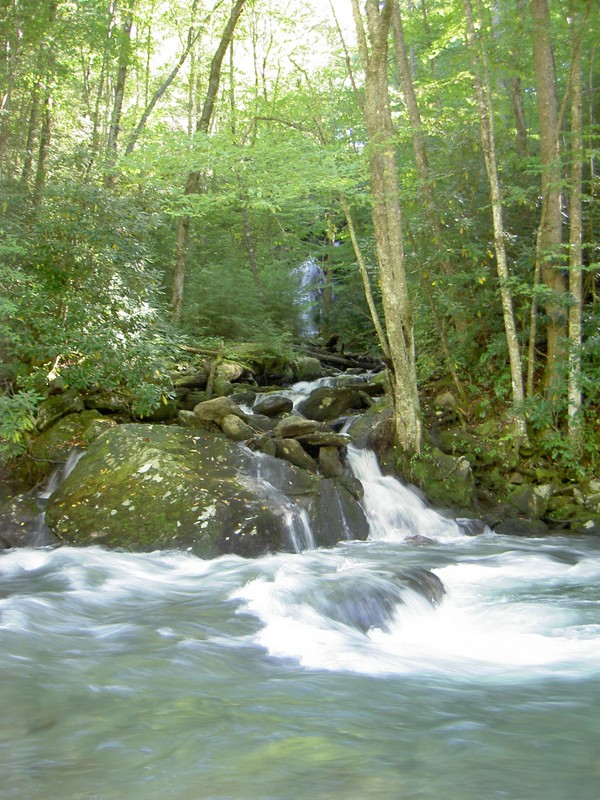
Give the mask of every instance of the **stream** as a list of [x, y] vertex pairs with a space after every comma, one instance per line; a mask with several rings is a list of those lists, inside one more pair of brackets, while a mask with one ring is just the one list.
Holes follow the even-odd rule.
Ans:
[[[598, 800], [600, 783], [600, 549], [597, 537], [516, 538], [491, 532], [465, 537], [454, 522], [429, 509], [414, 492], [380, 473], [371, 453], [350, 449], [352, 472], [363, 481], [370, 539], [250, 560], [231, 555], [205, 561], [185, 552], [126, 553], [95, 548], [19, 549], [0, 555], [0, 798], [7, 800], [357, 800], [376, 798], [391, 800]], [[445, 596], [433, 605], [397, 576], [428, 569], [444, 583]]]

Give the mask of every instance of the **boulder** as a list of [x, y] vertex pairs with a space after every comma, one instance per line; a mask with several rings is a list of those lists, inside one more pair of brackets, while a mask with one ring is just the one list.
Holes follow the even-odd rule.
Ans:
[[244, 441], [254, 436], [254, 430], [241, 419], [237, 416], [233, 414], [229, 414], [222, 418], [220, 427], [224, 434], [230, 439], [237, 441]]
[[295, 380], [300, 381], [312, 381], [318, 379], [322, 376], [322, 367], [320, 362], [316, 357], [297, 357], [292, 364]]
[[276, 394], [272, 394], [264, 397], [254, 405], [253, 410], [254, 413], [272, 417], [292, 411], [293, 406], [293, 402], [288, 398]]
[[279, 421], [273, 431], [275, 437], [288, 438], [292, 438], [313, 433], [321, 427], [316, 421], [305, 419], [297, 415], [291, 415]]
[[342, 540], [360, 539], [365, 540], [369, 533], [369, 525], [362, 507], [356, 498], [340, 480], [324, 479], [319, 483], [320, 489], [319, 493], [312, 503], [309, 512], [315, 539], [318, 546], [329, 547]]
[[419, 456], [413, 455], [405, 470], [407, 479], [421, 488], [429, 500], [436, 506], [464, 509], [471, 508], [474, 502], [474, 480], [470, 464], [465, 458], [447, 455], [433, 448]]
[[341, 462], [338, 448], [334, 446], [320, 447], [318, 458], [319, 468], [322, 475], [326, 478], [335, 478], [343, 476], [345, 472], [344, 466]]
[[[252, 455], [226, 438], [170, 426], [126, 424], [107, 431], [93, 443], [70, 474], [49, 499], [45, 519], [51, 530], [64, 541], [82, 545], [98, 544], [138, 551], [170, 548], [185, 549], [204, 558], [233, 552], [248, 557], [272, 551], [293, 549], [290, 537], [289, 522], [281, 511], [281, 503], [264, 482], [252, 478]], [[286, 464], [283, 482], [288, 497], [316, 492], [318, 481], [304, 471]]]
[[510, 495], [507, 501], [509, 508], [518, 513], [514, 516], [523, 515], [529, 518], [539, 519], [545, 516], [552, 493], [552, 487], [550, 484], [534, 485], [529, 485], [525, 484], [516, 488]]
[[217, 397], [210, 400], [204, 401], [194, 407], [193, 412], [199, 420], [221, 424], [225, 416], [232, 415], [237, 416], [246, 423], [249, 417], [240, 409], [241, 408], [228, 397]]
[[274, 440], [276, 448], [276, 455], [281, 458], [298, 467], [313, 472], [317, 472], [317, 465], [314, 459], [306, 452], [302, 446], [296, 439], [276, 437]]
[[336, 433], [331, 431], [321, 431], [309, 434], [295, 437], [304, 445], [312, 447], [335, 447], [339, 448], [348, 446], [352, 441], [348, 435]]
[[351, 408], [361, 408], [363, 404], [354, 388], [347, 386], [341, 387], [320, 387], [316, 389], [302, 402], [298, 406], [299, 412], [309, 419], [320, 421], [327, 421], [335, 419]]
[[39, 506], [34, 495], [30, 493], [14, 497], [0, 509], [0, 551], [7, 548], [22, 547], [44, 546], [57, 543], [57, 540], [44, 525]]
[[82, 397], [74, 390], [69, 390], [61, 394], [54, 396], [40, 403], [38, 407], [36, 423], [39, 431], [42, 432], [46, 431], [60, 419], [65, 416], [83, 411], [85, 407]]

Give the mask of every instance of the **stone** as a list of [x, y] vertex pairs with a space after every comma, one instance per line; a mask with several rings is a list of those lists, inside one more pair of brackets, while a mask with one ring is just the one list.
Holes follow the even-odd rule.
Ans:
[[24, 494], [13, 498], [0, 509], [0, 550], [18, 547], [37, 547], [55, 544], [59, 541], [44, 526], [41, 517], [41, 509], [33, 494]]
[[[45, 518], [49, 527], [61, 540], [78, 545], [100, 545], [140, 551], [175, 548], [191, 551], [202, 558], [231, 552], [250, 557], [269, 552], [292, 549], [287, 524], [278, 500], [263, 482], [251, 477], [252, 456], [224, 437], [191, 431], [175, 426], [124, 424], [109, 430], [93, 442], [70, 474], [48, 500]], [[279, 461], [282, 485], [289, 497], [314, 494], [318, 488], [318, 480], [304, 470]]]
[[254, 436], [254, 430], [236, 415], [230, 414], [224, 417], [221, 422], [221, 429], [228, 438], [237, 441], [244, 441]]
[[321, 431], [296, 437], [302, 444], [317, 447], [347, 447], [352, 441], [349, 435], [325, 431]]
[[355, 497], [342, 482], [330, 479], [320, 481], [320, 491], [312, 503], [309, 513], [316, 542], [318, 546], [329, 547], [334, 545], [340, 540], [365, 539], [369, 536], [369, 525], [362, 507]]
[[552, 494], [552, 486], [549, 484], [541, 485], [524, 485], [515, 489], [510, 495], [507, 501], [509, 507], [517, 511], [519, 515], [523, 515], [529, 518], [538, 519], [544, 517], [548, 509], [548, 503]]
[[118, 414], [130, 416], [131, 412], [130, 399], [123, 394], [118, 392], [95, 392], [85, 396], [85, 408], [111, 414]]
[[84, 411], [85, 407], [82, 397], [74, 390], [69, 390], [61, 394], [51, 397], [41, 402], [38, 407], [36, 421], [37, 427], [40, 432], [46, 431], [63, 417], [72, 414]]
[[317, 472], [317, 465], [314, 459], [306, 452], [302, 446], [296, 439], [276, 437], [275, 441], [277, 457], [281, 458], [296, 466], [313, 472]]
[[293, 409], [293, 402], [288, 398], [274, 394], [266, 396], [254, 405], [252, 409], [254, 413], [272, 417], [289, 412]]
[[298, 381], [312, 381], [322, 377], [322, 367], [320, 361], [316, 358], [308, 356], [306, 357], [300, 357], [294, 360], [292, 367], [295, 379]]
[[427, 497], [435, 506], [465, 509], [472, 508], [474, 501], [474, 479], [469, 461], [463, 457], [454, 457], [433, 448], [419, 456], [413, 455], [409, 465], [406, 478], [421, 488]]
[[200, 403], [194, 407], [193, 412], [199, 420], [214, 422], [220, 425], [224, 417], [228, 415], [235, 415], [247, 423], [248, 417], [240, 408], [237, 404], [227, 397], [217, 397]]
[[457, 518], [455, 521], [461, 532], [462, 533], [467, 536], [476, 536], [481, 535], [486, 532], [488, 526], [486, 524], [483, 520], [474, 518]]
[[217, 379], [223, 380], [232, 383], [241, 378], [245, 370], [243, 366], [238, 363], [232, 362], [223, 362], [216, 367], [215, 374]]
[[275, 457], [277, 452], [277, 448], [274, 439], [269, 436], [266, 435], [262, 436], [257, 436], [248, 441], [247, 444], [252, 450], [257, 451], [270, 456]]
[[343, 476], [345, 471], [344, 467], [341, 462], [338, 448], [334, 446], [326, 446], [319, 449], [318, 462], [321, 474], [326, 478], [335, 478]]
[[279, 421], [273, 431], [275, 437], [288, 438], [292, 438], [313, 433], [321, 427], [318, 423], [312, 420], [308, 420], [297, 415], [291, 415]]
[[503, 520], [494, 528], [495, 533], [502, 535], [523, 536], [530, 536], [534, 537], [547, 535], [548, 531], [548, 527], [543, 521], [536, 519], [535, 520], [516, 517], [510, 517]]
[[351, 408], [361, 408], [363, 404], [356, 390], [350, 387], [318, 387], [305, 400], [298, 404], [298, 411], [307, 418], [319, 421], [327, 421], [335, 419]]
[[194, 372], [187, 373], [175, 378], [173, 382], [176, 388], [180, 387], [190, 389], [205, 389], [207, 385], [209, 373], [207, 369], [202, 368]]

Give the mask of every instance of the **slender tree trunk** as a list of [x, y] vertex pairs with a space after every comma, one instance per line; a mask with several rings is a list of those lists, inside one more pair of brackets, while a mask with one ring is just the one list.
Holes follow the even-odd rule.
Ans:
[[490, 191], [494, 234], [494, 242], [506, 339], [509, 356], [513, 406], [513, 416], [517, 437], [521, 442], [527, 440], [526, 422], [523, 405], [524, 399], [523, 376], [518, 337], [514, 315], [512, 298], [508, 284], [509, 274], [506, 253], [501, 194], [496, 155], [494, 121], [489, 72], [485, 50], [477, 41], [473, 9], [470, 0], [463, 0], [466, 20], [467, 36], [474, 66], [474, 82], [479, 110], [482, 147]]
[[583, 128], [583, 98], [581, 52], [577, 34], [579, 14], [573, 2], [571, 8], [573, 32], [571, 104], [571, 155], [569, 253], [569, 290], [572, 297], [568, 315], [570, 347], [568, 389], [568, 429], [569, 437], [573, 445], [578, 445], [580, 437], [582, 417], [581, 367], [582, 322], [582, 243], [583, 239], [582, 224]]
[[153, 110], [160, 99], [172, 84], [193, 48], [201, 33], [201, 29], [195, 32], [195, 19], [197, 4], [198, 0], [194, 0], [191, 10], [192, 19], [190, 27], [188, 32], [186, 45], [179, 58], [169, 74], [155, 92], [152, 97], [147, 103], [138, 123], [129, 140], [126, 147], [125, 154], [128, 155], [132, 152]]
[[542, 173], [541, 184], [542, 205], [538, 239], [538, 259], [542, 281], [551, 291], [551, 296], [545, 301], [547, 348], [544, 384], [547, 391], [551, 396], [560, 395], [561, 369], [566, 353], [566, 314], [564, 300], [566, 285], [559, 261], [562, 237], [561, 176], [559, 141], [558, 112], [556, 95], [555, 72], [550, 32], [550, 19], [547, 0], [531, 0], [532, 30], [540, 133], [540, 153]]
[[[34, 207], [38, 206], [41, 200], [42, 193], [46, 183], [48, 160], [50, 151], [52, 132], [52, 108], [53, 104], [52, 83], [46, 86], [42, 116], [42, 122], [40, 134], [38, 158], [32, 199]], [[48, 80], [53, 82], [53, 76], [48, 75]]]
[[388, 38], [392, 13], [391, 1], [366, 0], [366, 31], [358, 0], [352, 0], [352, 5], [358, 43], [365, 79], [365, 101], [364, 114], [367, 131], [373, 208], [372, 212], [387, 337], [390, 352], [392, 396], [394, 407], [395, 438], [405, 452], [419, 452], [421, 447], [421, 425], [419, 399], [417, 386], [412, 312], [405, 271], [405, 257], [402, 233], [402, 219], [399, 195], [399, 182], [393, 142], [393, 129], [389, 99], [387, 74]]
[[390, 362], [391, 356], [387, 337], [377, 310], [367, 266], [356, 233], [350, 207], [345, 197], [341, 196], [340, 201], [346, 220], [349, 233], [359, 268], [365, 296], [373, 324], [378, 338], [379, 344], [386, 361]]
[[27, 136], [23, 164], [21, 174], [21, 184], [23, 188], [27, 187], [29, 183], [32, 169], [34, 154], [34, 150], [39, 118], [39, 93], [41, 86], [40, 81], [37, 81], [32, 91], [27, 129]]
[[[439, 256], [438, 263], [444, 277], [450, 278], [453, 272], [451, 264], [445, 256], [444, 235], [440, 224], [429, 163], [425, 135], [414, 86], [404, 34], [403, 24], [398, 0], [393, 0], [392, 23], [394, 46], [399, 77], [410, 123], [413, 148], [419, 181], [419, 190], [422, 200], [433, 246]], [[457, 332], [461, 336], [465, 335], [467, 324], [463, 314], [456, 310], [456, 302], [450, 316]]]
[[[209, 128], [213, 113], [220, 80], [223, 60], [233, 36], [236, 25], [247, 0], [237, 0], [232, 8], [220, 41], [212, 59], [207, 89], [202, 110], [197, 121], [196, 128], [197, 133], [207, 133]], [[176, 254], [173, 278], [172, 301], [172, 318], [175, 323], [180, 322], [183, 303], [185, 280], [185, 266], [189, 245], [190, 215], [182, 215], [178, 222], [176, 242]], [[196, 193], [201, 179], [201, 171], [193, 171], [188, 174], [184, 192], [186, 196]]]
[[105, 187], [112, 188], [116, 182], [116, 175], [114, 171], [117, 160], [117, 149], [121, 123], [126, 81], [129, 67], [131, 43], [131, 35], [134, 17], [134, 5], [133, 0], [125, 12], [121, 33], [121, 43], [115, 88], [114, 99], [106, 150], [106, 166], [104, 180]]

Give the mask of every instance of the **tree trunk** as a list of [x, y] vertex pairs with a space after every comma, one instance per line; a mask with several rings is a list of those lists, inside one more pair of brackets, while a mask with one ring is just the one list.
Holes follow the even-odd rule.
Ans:
[[[38, 206], [41, 200], [41, 196], [46, 182], [48, 159], [50, 150], [52, 131], [52, 107], [53, 103], [52, 88], [52, 84], [46, 85], [46, 91], [44, 99], [37, 165], [32, 199], [34, 207]], [[48, 76], [48, 81], [53, 81], [53, 77]]]
[[29, 183], [33, 164], [35, 142], [39, 118], [39, 92], [42, 84], [38, 80], [32, 90], [28, 124], [27, 127], [27, 136], [23, 164], [21, 174], [21, 184], [23, 188], [27, 187]]
[[155, 106], [171, 85], [182, 67], [200, 35], [202, 29], [195, 31], [194, 29], [196, 10], [198, 0], [194, 0], [191, 11], [192, 20], [188, 32], [186, 45], [176, 63], [169, 74], [155, 92], [147, 104], [141, 117], [126, 146], [125, 155], [131, 154]]
[[393, 143], [393, 129], [389, 99], [387, 74], [388, 37], [392, 13], [391, 0], [380, 3], [376, 0], [366, 0], [366, 31], [358, 0], [352, 0], [352, 5], [358, 43], [365, 79], [365, 101], [364, 114], [367, 131], [373, 208], [372, 212], [387, 337], [390, 354], [390, 374], [394, 412], [395, 437], [399, 445], [408, 453], [421, 451], [421, 423], [416, 374], [412, 311], [406, 277], [398, 174]]
[[[416, 166], [419, 179], [419, 191], [421, 195], [433, 246], [440, 257], [438, 262], [444, 277], [450, 278], [453, 271], [450, 262], [442, 255], [445, 250], [443, 239], [443, 232], [440, 224], [431, 175], [423, 126], [415, 91], [400, 11], [399, 0], [393, 0], [392, 21], [394, 47], [398, 72], [409, 119]], [[450, 316], [457, 332], [461, 336], [465, 335], [467, 325], [464, 315], [455, 310]]]
[[571, 109], [571, 161], [570, 184], [569, 271], [569, 290], [572, 297], [568, 315], [569, 339], [568, 416], [568, 432], [571, 443], [577, 446], [580, 438], [582, 417], [581, 367], [582, 322], [582, 244], [583, 238], [582, 223], [583, 127], [583, 99], [581, 53], [577, 32], [579, 27], [576, 23], [580, 16], [572, 2], [571, 9], [573, 32], [572, 61]]
[[463, 0], [466, 20], [467, 36], [474, 66], [474, 82], [479, 110], [481, 142], [489, 185], [494, 234], [494, 242], [506, 339], [509, 358], [512, 390], [513, 410], [513, 418], [517, 437], [522, 442], [527, 440], [526, 422], [523, 405], [524, 400], [523, 377], [519, 343], [514, 315], [512, 298], [508, 284], [509, 276], [506, 253], [501, 194], [496, 155], [494, 120], [489, 72], [486, 55], [482, 45], [478, 44], [471, 0]]
[[551, 296], [545, 301], [547, 346], [544, 386], [551, 397], [560, 394], [560, 381], [561, 367], [565, 354], [566, 316], [564, 300], [566, 289], [565, 279], [560, 269], [560, 248], [562, 241], [561, 173], [559, 144], [558, 113], [556, 94], [554, 63], [550, 32], [550, 21], [547, 0], [531, 0], [531, 12], [533, 23], [533, 45], [540, 133], [541, 185], [542, 204], [538, 236], [537, 258], [543, 283], [551, 290]]
[[121, 33], [121, 42], [113, 106], [106, 150], [106, 163], [104, 181], [105, 188], [113, 188], [116, 182], [116, 176], [114, 170], [117, 159], [117, 148], [120, 129], [125, 89], [130, 55], [131, 37], [134, 15], [134, 4], [132, 1], [125, 13]]
[[[212, 58], [207, 89], [203, 106], [196, 125], [196, 132], [208, 132], [211, 119], [220, 82], [222, 63], [232, 38], [238, 20], [243, 10], [246, 0], [236, 0], [231, 12], [217, 48]], [[173, 278], [172, 301], [172, 317], [175, 324], [180, 322], [183, 303], [185, 280], [185, 266], [189, 245], [190, 215], [183, 215], [178, 222], [176, 245], [176, 255]], [[196, 193], [200, 182], [201, 171], [193, 171], [188, 174], [184, 192], [186, 196]]]

